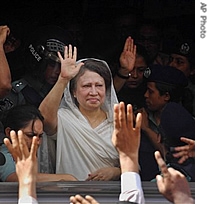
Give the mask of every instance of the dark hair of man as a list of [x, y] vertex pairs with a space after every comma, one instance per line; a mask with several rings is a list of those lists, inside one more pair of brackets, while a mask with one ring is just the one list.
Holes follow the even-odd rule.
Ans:
[[159, 93], [161, 96], [167, 93], [167, 91], [170, 96], [170, 101], [173, 102], [177, 102], [177, 103], [181, 101], [184, 91], [184, 88], [180, 86], [172, 85], [156, 82], [155, 81], [155, 85], [159, 92]]
[[12, 108], [4, 112], [2, 120], [2, 123], [4, 127], [4, 129], [8, 127], [17, 132], [19, 130], [25, 127], [29, 124], [29, 122], [33, 120], [34, 121], [38, 119], [42, 121], [43, 123], [44, 119], [44, 118], [40, 112], [39, 109], [32, 105], [28, 105], [24, 104], [25, 105], [21, 105], [15, 106]]
[[101, 76], [104, 80], [105, 82], [106, 92], [111, 86], [111, 73], [106, 64], [101, 61], [97, 61], [92, 59], [89, 59], [84, 62], [84, 65], [82, 65], [77, 75], [71, 80], [70, 86], [71, 94], [76, 88], [77, 82], [80, 77], [88, 70], [94, 72], [95, 72]]

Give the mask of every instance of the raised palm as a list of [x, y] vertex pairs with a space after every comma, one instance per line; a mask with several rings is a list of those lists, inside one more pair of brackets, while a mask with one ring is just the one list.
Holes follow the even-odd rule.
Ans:
[[130, 37], [129, 36], [126, 40], [123, 51], [120, 56], [120, 62], [121, 68], [127, 69], [128, 72], [132, 71], [135, 63], [136, 51], [136, 45], [134, 45], [133, 39]]
[[64, 59], [62, 56], [59, 51], [58, 54], [58, 55], [60, 59], [61, 63], [61, 70], [60, 77], [70, 80], [71, 79], [77, 74], [80, 68], [83, 63], [76, 64], [77, 54], [77, 49], [75, 46], [73, 50], [72, 51], [72, 47], [70, 44], [68, 48], [66, 45], [64, 52]]

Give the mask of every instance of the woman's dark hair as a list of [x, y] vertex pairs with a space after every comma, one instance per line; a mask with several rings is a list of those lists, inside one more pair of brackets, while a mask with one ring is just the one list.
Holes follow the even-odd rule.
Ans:
[[106, 92], [111, 86], [111, 73], [106, 64], [101, 61], [98, 61], [93, 59], [89, 59], [85, 61], [84, 60], [84, 65], [82, 65], [77, 75], [71, 80], [70, 85], [70, 90], [72, 94], [75, 89], [76, 89], [78, 78], [84, 74], [87, 70], [94, 72], [95, 72], [101, 76], [104, 80], [105, 82]]
[[43, 123], [44, 119], [44, 118], [40, 112], [39, 109], [32, 105], [17, 105], [19, 106], [14, 106], [14, 107], [4, 112], [1, 120], [4, 127], [4, 129], [8, 127], [17, 132], [19, 130], [27, 126], [30, 121], [40, 119]]
[[146, 64], [149, 65], [150, 61], [149, 56], [144, 46], [140, 45], [141, 44], [136, 44], [136, 54], [139, 56], [143, 57]]

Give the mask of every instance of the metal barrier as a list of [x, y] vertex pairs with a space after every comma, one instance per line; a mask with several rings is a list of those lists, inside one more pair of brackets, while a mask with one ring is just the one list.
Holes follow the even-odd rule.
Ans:
[[[91, 195], [95, 197], [101, 204], [113, 204], [118, 200], [120, 192], [120, 181], [86, 181], [75, 181], [73, 182], [45, 182], [37, 183], [37, 192], [39, 204], [59, 203], [60, 204], [69, 204], [69, 196], [79, 194], [84, 195]], [[0, 182], [0, 204], [17, 204], [18, 192], [18, 183], [14, 182]], [[145, 196], [146, 204], [170, 204], [170, 202], [165, 199], [159, 192], [155, 182], [142, 182], [143, 190]], [[190, 186], [193, 197], [195, 197], [195, 182], [189, 182]]]

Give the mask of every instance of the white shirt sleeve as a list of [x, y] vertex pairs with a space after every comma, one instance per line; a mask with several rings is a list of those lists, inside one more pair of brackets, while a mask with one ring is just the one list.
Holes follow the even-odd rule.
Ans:
[[145, 204], [145, 200], [143, 191], [141, 183], [141, 179], [139, 174], [134, 172], [126, 172], [122, 174], [121, 175], [121, 193], [119, 197], [119, 200], [122, 201], [127, 201], [134, 202], [140, 204]]
[[38, 201], [34, 198], [30, 196], [26, 196], [19, 198], [18, 203], [19, 204], [27, 204], [25, 203], [30, 204], [38, 204]]

